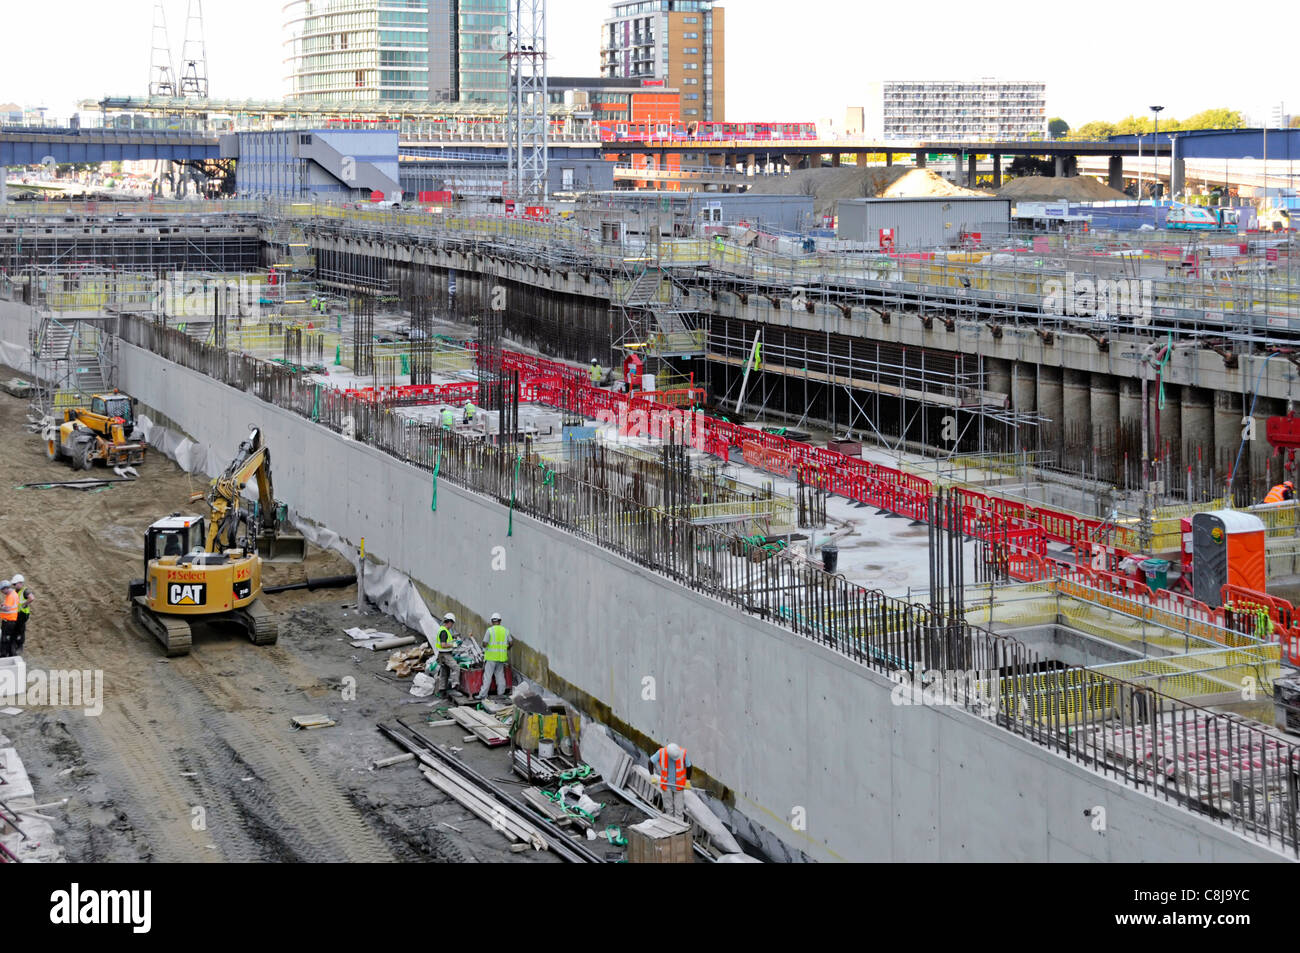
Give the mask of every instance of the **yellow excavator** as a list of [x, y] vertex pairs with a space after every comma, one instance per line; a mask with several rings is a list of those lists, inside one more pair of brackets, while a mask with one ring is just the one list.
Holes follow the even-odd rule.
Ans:
[[[205, 495], [196, 494], [192, 502], [205, 498], [211, 518], [175, 513], [150, 525], [144, 537], [144, 578], [130, 582], [128, 596], [136, 622], [159, 639], [168, 657], [188, 654], [192, 640], [191, 623], [232, 622], [241, 626], [254, 644], [273, 645], [278, 639], [278, 625], [260, 601], [263, 557], [301, 560], [305, 554], [305, 539], [282, 531], [281, 504], [274, 498], [269, 449], [264, 446], [260, 429], [254, 428], [224, 472], [211, 482]], [[256, 508], [243, 499], [242, 490], [255, 476], [259, 490]]]
[[89, 470], [95, 461], [101, 460], [109, 467], [143, 464], [146, 448], [135, 422], [135, 398], [116, 391], [110, 394], [93, 394], [89, 405], [63, 409], [61, 422], [56, 418], [47, 418], [43, 433], [49, 460], [67, 459], [74, 469]]

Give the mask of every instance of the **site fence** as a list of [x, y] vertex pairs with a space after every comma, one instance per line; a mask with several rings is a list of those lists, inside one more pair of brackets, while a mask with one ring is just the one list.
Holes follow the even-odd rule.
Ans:
[[402, 416], [382, 403], [315, 384], [289, 369], [216, 348], [144, 318], [124, 314], [117, 323], [121, 339], [387, 453], [430, 474], [431, 509], [436, 510], [436, 483], [445, 481], [493, 499], [506, 507], [511, 528], [515, 511], [585, 539], [632, 562], [908, 684], [903, 703], [955, 705], [1156, 798], [1174, 802], [1246, 836], [1299, 856], [1300, 747], [1240, 717], [1203, 709], [1102, 673], [1044, 659], [1017, 640], [970, 625], [960, 618], [861, 587], [806, 560], [776, 553], [722, 528], [692, 524], [690, 510], [647, 506], [570, 474], [558, 473], [521, 447], [497, 444]]

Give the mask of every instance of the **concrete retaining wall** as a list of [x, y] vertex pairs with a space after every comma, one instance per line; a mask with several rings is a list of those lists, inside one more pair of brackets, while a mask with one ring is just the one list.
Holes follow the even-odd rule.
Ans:
[[[682, 742], [700, 769], [732, 790], [736, 810], [812, 858], [866, 861], [1235, 861], [1280, 857], [1172, 804], [1132, 791], [962, 711], [894, 705], [889, 680], [808, 641], [663, 579], [568, 534], [517, 514], [509, 538], [505, 508], [443, 482], [432, 513], [430, 475], [125, 343], [118, 356], [122, 388], [160, 409], [222, 461], [232, 454], [251, 423], [263, 428], [272, 449], [277, 493], [297, 511], [328, 526], [403, 570], [465, 614], [466, 629], [479, 632], [493, 609], [559, 679], [602, 703], [613, 718], [658, 741]], [[0, 336], [28, 326], [0, 306]], [[1105, 808], [1105, 831], [1096, 831], [1084, 810]]]

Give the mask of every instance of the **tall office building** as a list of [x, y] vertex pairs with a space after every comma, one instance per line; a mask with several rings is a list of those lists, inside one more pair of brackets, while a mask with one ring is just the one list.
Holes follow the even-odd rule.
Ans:
[[508, 93], [508, 66], [503, 57], [506, 49], [508, 0], [293, 0], [286, 8], [289, 99], [315, 98], [346, 101], [441, 102], [506, 102]]
[[975, 81], [889, 81], [868, 83], [861, 131], [865, 136], [895, 139], [957, 140], [1022, 139], [1046, 136], [1045, 83], [1037, 82], [984, 79]]
[[680, 114], [684, 121], [725, 121], [725, 10], [710, 0], [629, 0], [613, 3], [612, 15], [602, 26], [601, 75], [612, 78], [637, 78], [680, 90]]

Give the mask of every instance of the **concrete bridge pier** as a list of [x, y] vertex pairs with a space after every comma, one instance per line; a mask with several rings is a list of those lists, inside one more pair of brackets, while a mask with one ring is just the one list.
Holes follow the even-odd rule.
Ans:
[[993, 180], [992, 184], [995, 189], [1000, 188], [1002, 184], [1002, 158], [1000, 154], [993, 155]]
[[1123, 169], [1123, 156], [1110, 156], [1108, 162], [1108, 176], [1107, 183], [1109, 187], [1118, 191], [1122, 191], [1124, 178]]
[[915, 152], [915, 168], [926, 168], [926, 152]]
[[966, 183], [967, 187], [974, 188], [976, 183], [978, 170], [977, 169], [977, 154], [971, 152], [967, 157]]

